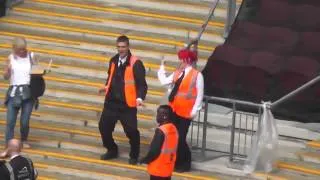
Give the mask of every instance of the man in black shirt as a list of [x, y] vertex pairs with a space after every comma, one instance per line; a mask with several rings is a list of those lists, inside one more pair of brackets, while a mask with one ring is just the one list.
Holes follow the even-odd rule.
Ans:
[[5, 164], [6, 167], [9, 175], [9, 179], [7, 180], [35, 180], [37, 176], [37, 172], [34, 167], [32, 162], [31, 159], [25, 157], [21, 155], [20, 155], [22, 147], [22, 145], [20, 141], [16, 139], [13, 139], [8, 142], [8, 153], [10, 160], [10, 161]]
[[131, 148], [130, 155], [129, 164], [136, 164], [139, 156], [140, 148], [140, 134], [137, 125], [137, 107], [142, 105], [147, 93], [148, 88], [145, 77], [146, 74], [144, 65], [139, 59], [130, 52], [129, 45], [129, 39], [125, 36], [120, 36], [117, 40], [117, 46], [118, 54], [111, 58], [108, 71], [108, 77], [105, 86], [99, 90], [99, 93], [105, 92], [105, 100], [104, 107], [99, 124], [99, 128], [104, 147], [109, 151], [101, 156], [101, 160], [107, 160], [119, 157], [118, 156], [118, 148], [112, 136], [117, 121], [120, 120], [130, 144]]

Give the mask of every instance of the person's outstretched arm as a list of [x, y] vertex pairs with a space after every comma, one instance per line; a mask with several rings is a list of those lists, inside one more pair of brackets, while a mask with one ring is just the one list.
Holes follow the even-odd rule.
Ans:
[[167, 77], [166, 75], [165, 66], [165, 61], [162, 61], [159, 69], [157, 73], [159, 81], [160, 81], [161, 85], [168, 85], [173, 83], [173, 81], [174, 73], [173, 73]]

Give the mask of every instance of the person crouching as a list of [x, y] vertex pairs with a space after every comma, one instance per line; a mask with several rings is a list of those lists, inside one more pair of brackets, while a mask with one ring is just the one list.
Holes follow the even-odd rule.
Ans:
[[150, 175], [150, 180], [170, 180], [172, 173], [174, 169], [176, 158], [176, 154], [178, 143], [178, 132], [175, 126], [171, 120], [173, 112], [170, 106], [166, 105], [161, 105], [157, 111], [157, 121], [159, 125], [155, 132], [155, 134], [151, 143], [150, 149], [146, 157], [140, 160], [140, 164], [148, 164], [148, 172]]

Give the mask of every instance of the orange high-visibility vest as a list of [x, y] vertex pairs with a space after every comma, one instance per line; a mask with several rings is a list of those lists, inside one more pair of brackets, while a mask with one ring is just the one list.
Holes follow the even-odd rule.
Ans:
[[[178, 115], [182, 117], [187, 119], [191, 119], [191, 112], [195, 103], [197, 95], [196, 83], [198, 74], [200, 72], [193, 68], [192, 68], [186, 76], [185, 76], [180, 85], [177, 93], [172, 102], [170, 102], [170, 105], [174, 112]], [[178, 71], [174, 73], [174, 82], [176, 82], [181, 72], [179, 71]]]
[[[130, 61], [129, 66], [126, 67], [124, 77], [125, 84], [124, 88], [125, 94], [125, 98], [126, 102], [129, 107], [135, 107], [137, 106], [136, 102], [137, 96], [135, 84], [133, 69], [135, 63], [138, 59], [137, 57], [132, 55], [130, 59]], [[109, 78], [106, 86], [105, 87], [105, 91], [107, 95], [110, 89], [111, 83], [111, 82], [113, 78], [115, 70], [116, 65], [113, 61], [113, 63], [111, 63], [110, 72]]]
[[178, 133], [176, 128], [174, 124], [172, 123], [168, 123], [157, 127], [163, 132], [164, 136], [164, 141], [162, 146], [160, 155], [154, 161], [149, 164], [147, 168], [150, 175], [161, 177], [169, 177], [171, 176], [174, 169], [176, 158], [176, 154], [178, 143]]

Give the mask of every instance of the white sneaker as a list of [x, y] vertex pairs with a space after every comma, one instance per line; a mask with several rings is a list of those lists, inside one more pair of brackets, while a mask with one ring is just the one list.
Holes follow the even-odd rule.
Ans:
[[30, 144], [26, 142], [23, 142], [23, 148], [29, 149], [30, 148], [31, 148]]

